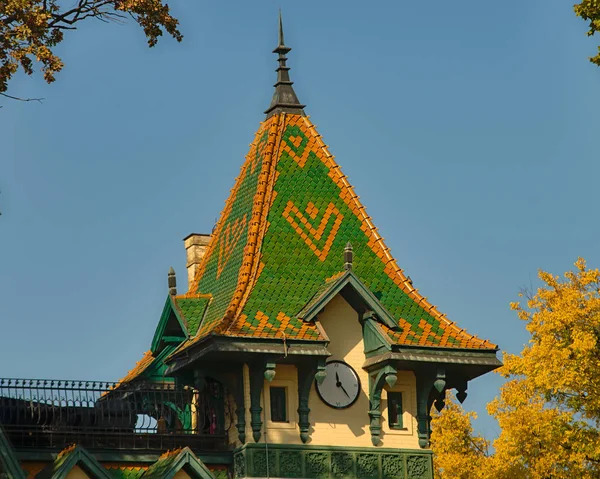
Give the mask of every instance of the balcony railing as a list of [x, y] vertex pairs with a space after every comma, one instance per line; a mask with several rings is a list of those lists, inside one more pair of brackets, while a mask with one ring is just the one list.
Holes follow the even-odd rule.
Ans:
[[216, 450], [227, 447], [223, 416], [224, 394], [219, 382], [208, 382], [202, 393], [187, 387], [178, 387], [171, 383], [119, 384], [106, 382], [14, 379], [0, 379], [0, 423], [14, 446], [18, 448], [45, 448], [60, 449], [76, 442], [86, 448], [163, 450], [186, 446], [196, 449]]

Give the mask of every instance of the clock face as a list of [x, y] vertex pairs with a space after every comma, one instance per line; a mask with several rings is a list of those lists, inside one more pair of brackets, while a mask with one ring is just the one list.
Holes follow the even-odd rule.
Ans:
[[326, 365], [326, 377], [321, 386], [315, 381], [317, 392], [321, 399], [329, 406], [340, 409], [349, 407], [356, 401], [360, 393], [360, 380], [355, 370], [345, 362], [335, 360], [329, 361]]

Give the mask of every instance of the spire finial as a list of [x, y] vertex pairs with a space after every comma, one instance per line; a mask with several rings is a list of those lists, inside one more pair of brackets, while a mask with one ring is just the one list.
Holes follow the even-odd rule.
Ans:
[[283, 46], [285, 45], [284, 40], [283, 28], [282, 23], [282, 18], [281, 9], [279, 9], [279, 39], [278, 46]]
[[177, 295], [176, 282], [176, 275], [174, 270], [171, 266], [168, 273], [168, 280], [169, 294], [173, 296]]
[[265, 112], [268, 118], [276, 114], [283, 112], [305, 116], [303, 109], [305, 105], [301, 105], [292, 87], [293, 83], [290, 79], [289, 74], [289, 68], [286, 64], [287, 59], [286, 54], [290, 52], [291, 48], [285, 46], [281, 11], [280, 9], [279, 14], [278, 44], [273, 53], [279, 54], [278, 61], [279, 65], [277, 69], [277, 81], [275, 85], [275, 91], [270, 106]]
[[350, 242], [351, 241], [348, 241], [344, 249], [344, 269], [347, 270], [352, 270], [353, 266], [353, 248]]

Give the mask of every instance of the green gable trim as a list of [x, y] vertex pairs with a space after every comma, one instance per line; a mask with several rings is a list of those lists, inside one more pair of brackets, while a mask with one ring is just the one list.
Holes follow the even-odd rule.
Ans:
[[367, 358], [377, 354], [381, 354], [392, 350], [392, 346], [386, 336], [382, 333], [380, 329], [372, 318], [366, 318], [363, 323], [364, 352]]
[[111, 475], [100, 464], [90, 453], [80, 446], [76, 446], [73, 450], [66, 452], [55, 460], [53, 464], [51, 464], [45, 468], [36, 475], [36, 479], [61, 479], [66, 478], [69, 473], [76, 465], [82, 469], [93, 479], [112, 479]]
[[139, 377], [153, 381], [164, 381], [167, 368], [165, 360], [170, 354], [176, 350], [180, 343], [181, 342], [166, 344], [161, 351]]
[[[320, 296], [316, 301], [312, 301], [307, 309], [300, 312], [297, 317], [305, 321], [313, 321], [319, 313], [337, 294], [341, 293], [355, 309], [358, 302], [362, 303], [365, 310], [371, 310], [375, 313], [376, 319], [380, 321], [393, 330], [399, 330], [399, 326], [375, 296], [356, 275], [353, 271], [350, 270], [345, 273], [328, 288], [322, 292]], [[348, 285], [354, 293], [355, 297], [348, 297], [343, 291]]]
[[151, 345], [151, 351], [154, 355], [159, 350], [163, 336], [170, 318], [174, 315], [181, 329], [181, 341], [189, 337], [188, 331], [173, 302], [173, 296], [168, 295], [158, 324]]
[[190, 475], [192, 479], [216, 479], [212, 473], [194, 454], [187, 446], [178, 453], [160, 459], [154, 464], [148, 468], [146, 472], [142, 475], [142, 479], [172, 479], [182, 468]]
[[25, 475], [21, 468], [12, 445], [6, 436], [1, 424], [0, 426], [0, 473], [4, 472], [12, 479], [25, 479]]

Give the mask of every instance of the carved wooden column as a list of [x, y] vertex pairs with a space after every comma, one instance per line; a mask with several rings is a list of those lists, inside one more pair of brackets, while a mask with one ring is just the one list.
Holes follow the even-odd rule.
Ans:
[[302, 364], [297, 366], [298, 378], [298, 409], [300, 437], [303, 443], [307, 442], [309, 438], [310, 422], [309, 415], [310, 411], [309, 404], [309, 398], [312, 385], [315, 379], [321, 385], [326, 376], [325, 359], [321, 359], [315, 364]]
[[387, 365], [377, 371], [369, 373], [369, 397], [370, 405], [369, 410], [371, 441], [374, 446], [378, 445], [380, 441], [381, 429], [381, 396], [383, 388], [387, 382], [390, 388], [394, 386], [397, 380], [397, 369], [393, 366]]

